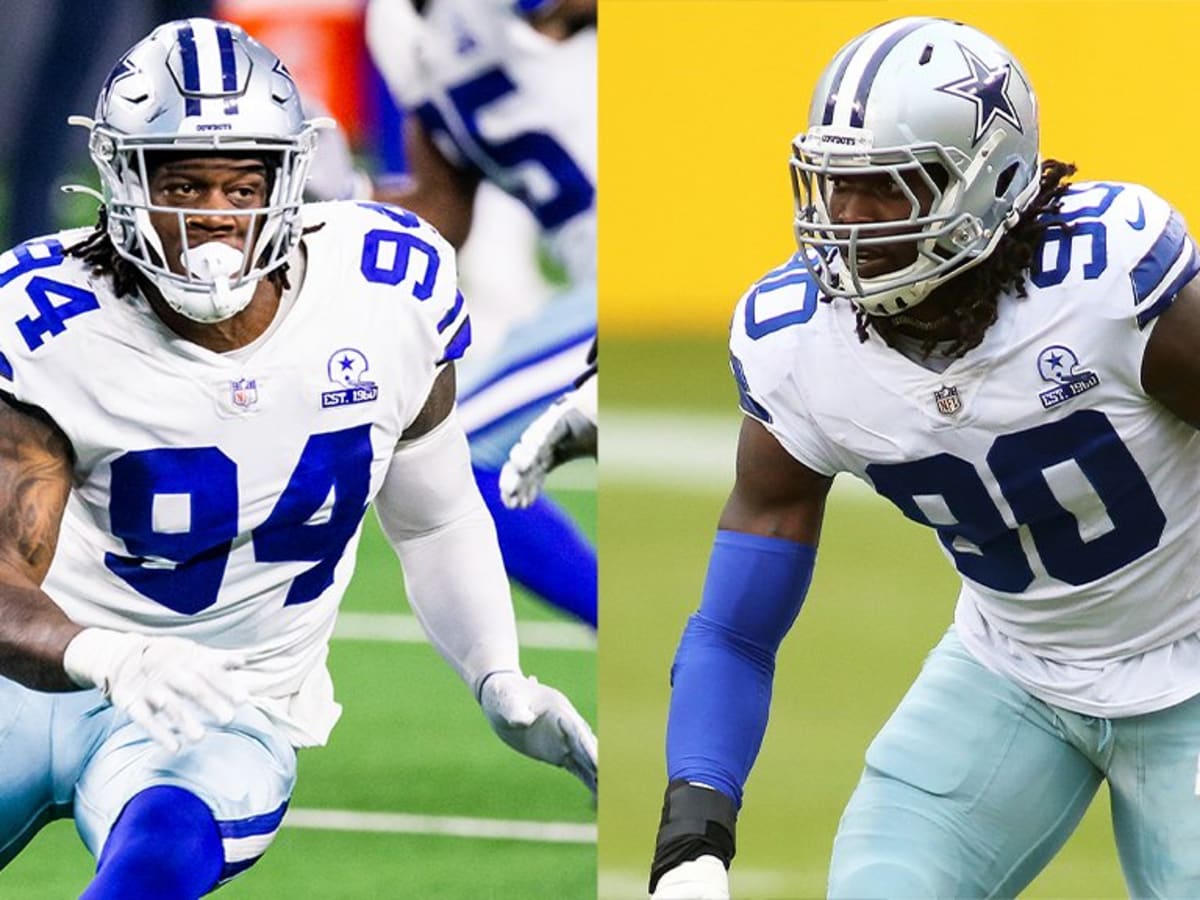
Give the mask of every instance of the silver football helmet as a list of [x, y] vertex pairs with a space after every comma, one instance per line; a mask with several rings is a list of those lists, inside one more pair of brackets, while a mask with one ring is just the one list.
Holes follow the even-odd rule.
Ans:
[[[250, 303], [257, 280], [283, 264], [301, 234], [299, 205], [318, 130], [327, 120], [305, 121], [297, 88], [280, 59], [234, 24], [195, 17], [161, 25], [124, 55], [106, 80], [99, 96], [94, 120], [73, 116], [71, 122], [90, 128], [89, 152], [99, 171], [110, 236], [117, 253], [132, 263], [154, 283], [170, 306], [183, 315], [200, 322], [224, 321]], [[244, 251], [214, 242], [188, 247], [186, 218], [214, 213], [210, 210], [154, 205], [150, 195], [147, 155], [164, 151], [185, 155], [260, 154], [268, 168], [269, 197], [266, 207], [222, 209], [220, 214], [250, 218]], [[172, 270], [149, 213], [176, 214], [184, 246], [180, 263], [183, 275]]]
[[[795, 199], [795, 233], [802, 257], [826, 295], [849, 298], [870, 315], [894, 315], [924, 300], [937, 285], [985, 259], [1037, 195], [1040, 177], [1036, 99], [1024, 72], [1011, 54], [991, 38], [964, 24], [938, 18], [909, 17], [882, 24], [857, 37], [840, 50], [819, 79], [809, 112], [808, 128], [794, 140], [791, 167]], [[911, 203], [908, 218], [883, 222], [832, 222], [829, 202], [837, 177], [886, 176]], [[866, 277], [860, 270], [860, 258], [896, 242], [915, 242], [916, 260], [898, 270]], [[912, 185], [918, 185], [933, 201], [923, 210]]]

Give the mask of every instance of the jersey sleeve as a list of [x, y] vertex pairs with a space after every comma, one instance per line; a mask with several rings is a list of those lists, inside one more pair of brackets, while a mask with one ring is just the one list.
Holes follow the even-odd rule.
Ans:
[[836, 450], [823, 434], [805, 402], [805, 367], [805, 345], [815, 338], [818, 291], [802, 262], [795, 256], [787, 263], [768, 273], [743, 296], [735, 308], [731, 324], [730, 361], [742, 411], [765, 426], [795, 459], [818, 473], [830, 476], [845, 468], [838, 460]]
[[1136, 233], [1139, 239], [1131, 242], [1132, 257], [1129, 261], [1129, 287], [1137, 327], [1148, 332], [1161, 314], [1171, 306], [1180, 290], [1200, 272], [1200, 257], [1195, 243], [1181, 214], [1165, 201], [1143, 188], [1133, 187], [1129, 192], [1133, 195], [1125, 204], [1127, 209], [1133, 199], [1139, 204], [1124, 221], [1131, 231], [1141, 218], [1145, 226]]
[[64, 278], [61, 267], [66, 259], [65, 249], [86, 233], [86, 228], [29, 241], [0, 254], [0, 391], [23, 404], [41, 408], [49, 405], [50, 395], [60, 394], [56, 376], [46, 373], [35, 375], [37, 369], [46, 370], [44, 360], [59, 350], [62, 342], [52, 340], [70, 329], [67, 322], [74, 317], [98, 308], [97, 296], [82, 283], [77, 283], [74, 270]]
[[[1141, 363], [1149, 338], [1162, 313], [1169, 309], [1182, 288], [1200, 273], [1200, 254], [1181, 214], [1162, 198], [1141, 185], [1097, 183], [1071, 196], [1071, 203], [1064, 208], [1074, 229], [1070, 240], [1076, 251], [1082, 246], [1091, 247], [1091, 265], [1103, 269], [1103, 275], [1090, 283], [1104, 288], [1088, 292], [1088, 305], [1095, 304], [1110, 333], [1106, 340], [1110, 362], [1129, 386], [1140, 389]], [[1043, 247], [1043, 256], [1062, 253], [1064, 234], [1060, 229]], [[1081, 269], [1081, 288], [1090, 288], [1088, 266]], [[1049, 264], [1042, 262], [1043, 274]]]
[[435, 370], [463, 356], [471, 342], [471, 323], [466, 302], [458, 286], [455, 249], [434, 227], [408, 210], [380, 203], [360, 202], [353, 204], [358, 215], [365, 217], [359, 224], [365, 232], [361, 266], [368, 281], [378, 284], [393, 285], [407, 282], [417, 303], [405, 305], [415, 317]]

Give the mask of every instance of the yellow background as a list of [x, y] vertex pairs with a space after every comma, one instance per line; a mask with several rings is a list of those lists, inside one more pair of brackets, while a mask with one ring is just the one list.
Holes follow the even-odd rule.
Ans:
[[881, 2], [778, 0], [602, 0], [600, 54], [600, 146], [603, 189], [600, 193], [601, 326], [605, 336], [724, 332], [734, 301], [749, 284], [792, 252], [790, 185], [787, 166], [791, 138], [804, 128], [812, 86], [837, 47], [881, 21], [912, 14], [939, 15], [972, 23], [1005, 44], [1024, 65], [1041, 103], [1042, 154], [1077, 163], [1081, 178], [1145, 183], [1171, 201], [1190, 222], [1200, 222], [1200, 189], [1194, 184], [1200, 136], [1196, 62], [1200, 3], [1186, 2]]

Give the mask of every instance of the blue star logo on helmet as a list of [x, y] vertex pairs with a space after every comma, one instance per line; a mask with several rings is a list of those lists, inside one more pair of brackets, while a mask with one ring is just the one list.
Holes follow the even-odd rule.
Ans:
[[1014, 74], [1010, 61], [991, 67], [963, 44], [957, 43], [970, 71], [967, 76], [937, 87], [938, 91], [970, 101], [975, 105], [975, 126], [971, 143], [977, 143], [990, 126], [998, 119], [1008, 121], [1019, 131], [1023, 131], [1019, 116], [1008, 93], [1009, 84]]
[[[120, 60], [110, 72], [102, 86], [100, 94], [103, 103], [107, 102], [111, 92], [120, 81], [140, 73], [139, 68], [126, 56]], [[140, 97], [130, 97], [130, 102], [136, 102]]]

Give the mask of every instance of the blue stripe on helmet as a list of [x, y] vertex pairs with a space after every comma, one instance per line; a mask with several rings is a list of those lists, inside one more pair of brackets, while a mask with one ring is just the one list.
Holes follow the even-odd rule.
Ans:
[[826, 100], [824, 115], [822, 121], [823, 126], [832, 124], [833, 117], [838, 95], [843, 78], [851, 60], [866, 36], [861, 36], [849, 45], [834, 73]]
[[217, 825], [222, 839], [234, 839], [269, 834], [278, 829], [288, 807], [288, 802], [284, 801], [275, 811], [242, 819], [218, 820]]
[[11, 363], [5, 354], [0, 351], [0, 376], [7, 380], [12, 381], [14, 377], [14, 370]]
[[864, 70], [855, 93], [850, 118], [850, 126], [860, 128], [864, 126], [864, 112], [873, 83], [884, 60], [901, 40], [914, 31], [928, 24], [930, 20], [924, 18], [913, 22], [893, 33], [874, 51]]
[[[237, 68], [233, 37], [232, 33], [228, 26], [218, 25], [216, 30], [219, 49], [222, 78], [222, 90], [227, 94], [235, 94], [237, 90]], [[236, 99], [226, 97], [225, 112], [229, 114], [236, 114], [238, 110]]]
[[[178, 35], [183, 73], [183, 87], [186, 92], [197, 94], [200, 90], [200, 76], [198, 56], [193, 28], [189, 25], [180, 29]], [[201, 105], [198, 97], [188, 96], [185, 102], [185, 116], [191, 116], [200, 115]]]

